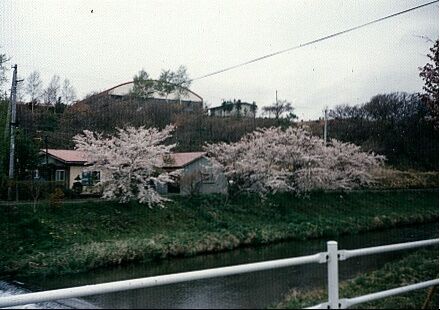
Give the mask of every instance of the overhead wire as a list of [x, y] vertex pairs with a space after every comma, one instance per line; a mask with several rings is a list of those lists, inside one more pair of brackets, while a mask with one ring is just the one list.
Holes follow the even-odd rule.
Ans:
[[238, 68], [244, 66], [278, 55], [288, 52], [320, 42], [357, 30], [379, 22], [410, 12], [435, 3], [439, 2], [439, 0], [436, 0], [395, 13], [371, 21], [366, 23], [331, 34], [323, 37], [285, 49], [268, 54], [245, 62], [222, 69], [200, 76], [191, 80], [191, 82], [206, 78], [215, 75]]

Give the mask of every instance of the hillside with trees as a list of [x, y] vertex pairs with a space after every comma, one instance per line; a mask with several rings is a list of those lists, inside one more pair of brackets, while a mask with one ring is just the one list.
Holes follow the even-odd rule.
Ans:
[[[364, 150], [372, 151], [386, 156], [388, 164], [400, 168], [412, 168], [428, 170], [438, 170], [438, 131], [429, 119], [431, 112], [419, 94], [393, 93], [376, 95], [368, 102], [356, 106], [339, 105], [329, 111], [328, 134], [329, 138], [353, 143], [360, 146]], [[323, 129], [323, 122], [311, 122], [310, 127], [314, 134], [322, 135]]]

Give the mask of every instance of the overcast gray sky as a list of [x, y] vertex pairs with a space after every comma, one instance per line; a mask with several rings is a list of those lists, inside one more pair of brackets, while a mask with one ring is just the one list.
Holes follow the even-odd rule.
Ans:
[[[46, 85], [54, 74], [69, 78], [81, 97], [93, 91], [103, 90], [132, 79], [133, 75], [143, 68], [155, 78], [160, 74], [161, 69], [174, 69], [184, 64], [193, 78], [279, 50], [293, 46], [427, 2], [427, 0], [345, 1], [256, 1], [191, 1], [77, 1], [17, 1], [1, 0], [0, 5], [0, 51], [12, 57], [12, 63], [18, 63], [19, 76], [26, 77], [32, 70], [39, 70]], [[222, 99], [240, 99], [251, 102], [255, 100], [259, 107], [272, 103], [278, 89], [279, 98], [291, 101], [301, 119], [310, 119], [320, 117], [324, 107], [339, 104], [355, 104], [365, 102], [375, 94], [399, 91], [416, 92], [421, 90], [422, 82], [418, 75], [418, 67], [427, 62], [426, 54], [431, 44], [418, 36], [427, 36], [434, 40], [438, 38], [438, 4], [429, 6], [341, 36], [264, 60], [247, 66], [194, 82], [191, 89], [203, 97], [206, 103], [212, 106], [220, 105]]]

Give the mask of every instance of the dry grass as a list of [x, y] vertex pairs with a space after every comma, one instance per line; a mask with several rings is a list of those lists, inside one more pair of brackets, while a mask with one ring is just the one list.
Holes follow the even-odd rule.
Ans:
[[374, 171], [373, 172], [374, 177], [377, 179], [377, 183], [374, 187], [381, 189], [408, 189], [435, 188], [439, 188], [439, 175], [438, 171], [434, 171], [426, 172], [413, 170], [403, 171], [393, 169], [389, 168], [381, 168]]

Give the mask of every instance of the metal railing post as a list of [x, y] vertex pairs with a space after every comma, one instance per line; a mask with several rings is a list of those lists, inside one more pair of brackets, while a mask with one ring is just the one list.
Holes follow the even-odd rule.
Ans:
[[328, 279], [328, 309], [339, 309], [339, 288], [338, 265], [338, 245], [336, 241], [328, 241], [327, 243], [328, 261], [327, 259]]

